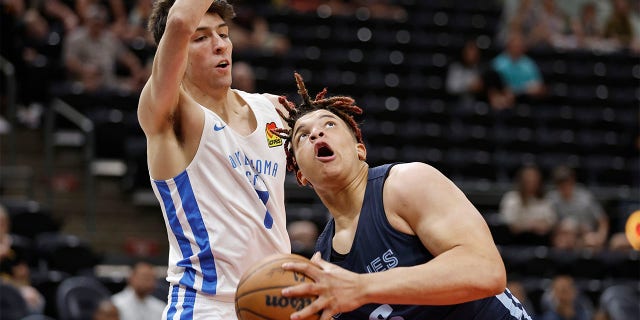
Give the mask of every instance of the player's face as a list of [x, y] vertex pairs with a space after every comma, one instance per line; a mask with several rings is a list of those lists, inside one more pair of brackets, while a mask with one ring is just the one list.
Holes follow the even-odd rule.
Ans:
[[231, 85], [232, 44], [229, 35], [229, 27], [218, 14], [206, 14], [200, 22], [195, 32], [190, 38], [189, 49], [188, 63], [185, 76], [193, 83], [199, 86], [206, 85], [215, 88], [229, 86]]
[[295, 156], [299, 167], [298, 178], [304, 185], [307, 181], [316, 187], [326, 181], [334, 182], [355, 172], [355, 168], [366, 158], [366, 151], [363, 144], [357, 142], [355, 137], [349, 126], [335, 114], [326, 110], [319, 110], [310, 113], [299, 119], [294, 126], [291, 141]]

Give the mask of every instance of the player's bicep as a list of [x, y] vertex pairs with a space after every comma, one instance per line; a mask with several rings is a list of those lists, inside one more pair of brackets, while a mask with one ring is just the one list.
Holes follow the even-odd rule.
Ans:
[[186, 68], [188, 48], [188, 44], [192, 33], [189, 28], [177, 26], [180, 23], [174, 23], [171, 27], [167, 26], [166, 30], [158, 46], [153, 62], [152, 70], [150, 78], [145, 86], [141, 95], [138, 113], [141, 125], [146, 132], [151, 132], [160, 130], [168, 124], [168, 118], [174, 113], [177, 106], [180, 93], [181, 82]]
[[480, 214], [462, 192], [454, 183], [434, 168], [425, 164], [416, 163], [398, 166], [398, 176], [393, 180], [405, 186], [398, 192], [403, 207], [401, 215], [407, 222], [429, 251], [436, 256], [457, 246], [464, 246], [482, 251], [487, 249], [495, 248], [488, 226]]

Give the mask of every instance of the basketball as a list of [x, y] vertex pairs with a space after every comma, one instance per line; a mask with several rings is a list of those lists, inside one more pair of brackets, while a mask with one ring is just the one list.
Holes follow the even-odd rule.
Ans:
[[[286, 262], [303, 262], [310, 263], [309, 260], [299, 255], [291, 254], [276, 254], [267, 257], [250, 267], [242, 276], [237, 287], [235, 298], [235, 308], [239, 320], [255, 320], [259, 319], [288, 320], [293, 312], [298, 311], [312, 303], [316, 298], [315, 296], [297, 297], [284, 297], [281, 293], [283, 288], [303, 283], [314, 282], [314, 280], [303, 274], [282, 269], [282, 264]], [[309, 320], [318, 319], [318, 314], [317, 316], [305, 318]]]
[[639, 210], [632, 213], [629, 217], [626, 223], [625, 233], [628, 240], [632, 247], [636, 250], [640, 250], [640, 210]]

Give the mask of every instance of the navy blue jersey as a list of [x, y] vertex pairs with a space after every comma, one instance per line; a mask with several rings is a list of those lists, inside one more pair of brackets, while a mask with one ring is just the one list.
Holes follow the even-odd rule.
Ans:
[[[353, 244], [349, 253], [345, 255], [339, 254], [332, 249], [332, 241], [335, 231], [334, 219], [330, 220], [317, 241], [316, 250], [321, 252], [323, 259], [357, 273], [379, 272], [396, 267], [404, 267], [422, 264], [433, 259], [433, 255], [425, 248], [418, 237], [399, 232], [391, 226], [384, 211], [383, 200], [383, 188], [384, 182], [392, 166], [390, 164], [369, 169], [368, 180], [363, 203]], [[392, 305], [367, 304], [353, 311], [333, 316], [337, 319], [378, 320], [407, 320], [412, 319], [427, 320], [495, 320], [506, 319], [531, 320], [519, 301], [506, 289], [505, 292], [499, 295], [456, 305], [440, 306]]]

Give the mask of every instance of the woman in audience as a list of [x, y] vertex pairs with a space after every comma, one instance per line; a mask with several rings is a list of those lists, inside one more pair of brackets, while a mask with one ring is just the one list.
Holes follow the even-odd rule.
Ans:
[[550, 202], [544, 198], [543, 184], [540, 170], [534, 165], [526, 165], [519, 170], [516, 179], [516, 189], [508, 192], [503, 197], [500, 204], [500, 213], [514, 235], [515, 241], [521, 244], [546, 244], [548, 235], [556, 221], [556, 215]]

